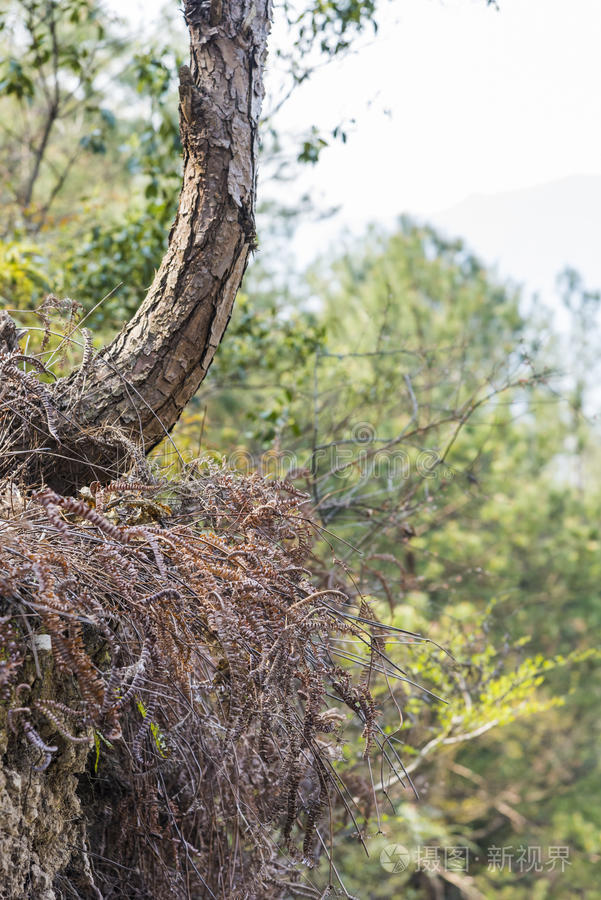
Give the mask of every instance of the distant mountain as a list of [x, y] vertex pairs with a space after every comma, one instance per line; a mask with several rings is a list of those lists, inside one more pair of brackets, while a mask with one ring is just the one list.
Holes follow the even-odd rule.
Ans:
[[491, 195], [472, 195], [458, 205], [427, 217], [431, 223], [449, 235], [463, 237], [472, 250], [486, 262], [497, 267], [500, 275], [522, 283], [531, 291], [539, 290], [548, 295], [552, 292], [556, 275], [568, 264], [582, 273], [587, 288], [601, 288], [601, 175], [578, 175], [525, 189]]

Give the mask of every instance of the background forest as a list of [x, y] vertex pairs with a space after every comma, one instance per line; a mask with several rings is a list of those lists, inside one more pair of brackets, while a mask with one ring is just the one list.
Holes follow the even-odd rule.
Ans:
[[[381, 621], [411, 634], [392, 632], [386, 647], [402, 678], [394, 685], [376, 679], [386, 753], [399, 755], [408, 774], [404, 786], [387, 779], [376, 756], [366, 769], [359, 729], [345, 728], [332, 761], [344, 773], [356, 815], [338, 824], [332, 859], [349, 896], [376, 898], [556, 898], [597, 896], [601, 826], [601, 761], [598, 750], [601, 673], [597, 636], [601, 623], [601, 489], [597, 423], [600, 295], [569, 269], [560, 274], [563, 333], [554, 332], [549, 310], [491, 272], [459, 241], [451, 241], [426, 225], [402, 217], [394, 231], [375, 226], [359, 239], [340, 239], [337, 249], [301, 273], [286, 266], [286, 253], [298, 222], [317, 214], [309, 197], [301, 209], [285, 207], [286, 181], [306, 165], [319, 165], [320, 151], [345, 133], [278, 132], [275, 108], [265, 114], [259, 247], [212, 370], [169, 440], [155, 452], [155, 464], [177, 469], [183, 458], [220, 459], [236, 469], [289, 479], [311, 496], [312, 514], [322, 530], [312, 567], [322, 584], [365, 596]], [[139, 303], [160, 261], [175, 207], [180, 178], [175, 73], [185, 51], [166, 20], [160, 33], [134, 39], [125, 24], [92, 2], [10, 2], [0, 17], [0, 298], [38, 350], [49, 315], [53, 331], [67, 330], [72, 340], [64, 365], [79, 357], [86, 327], [97, 347], [109, 341]], [[315, 20], [295, 25], [295, 56], [278, 55], [283, 85], [301, 83], [311, 71]], [[373, 25], [369, 3], [328, 8], [348, 23], [325, 53], [345, 53], [345, 34]], [[302, 877], [316, 885], [328, 883], [328, 860]], [[345, 641], [340, 656], [351, 667], [354, 655]], [[405, 867], [399, 845], [412, 857]]]

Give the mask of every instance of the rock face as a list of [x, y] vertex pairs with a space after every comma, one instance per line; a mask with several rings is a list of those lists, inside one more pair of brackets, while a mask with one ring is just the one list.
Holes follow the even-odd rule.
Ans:
[[[61, 874], [70, 864], [88, 880], [87, 896], [95, 896], [94, 889], [85, 851], [85, 825], [77, 793], [78, 777], [84, 770], [89, 749], [88, 745], [74, 745], [57, 737], [61, 751], [46, 772], [36, 772], [31, 767], [39, 762], [40, 753], [26, 741], [20, 729], [14, 734], [7, 721], [6, 704], [0, 703], [0, 899], [5, 900], [55, 900], [64, 895], [60, 888]], [[50, 654], [40, 653], [39, 660], [42, 670], [42, 679], [36, 681], [36, 691], [50, 698], [53, 690], [50, 676], [52, 661], [42, 659]]]
[[80, 805], [75, 792], [76, 780], [64, 767], [68, 760], [62, 758], [60, 770], [50, 774], [33, 772], [24, 767], [20, 770], [5, 766], [0, 772], [0, 811], [2, 822], [0, 833], [0, 892], [1, 898], [31, 898], [37, 900], [54, 900], [57, 896], [53, 887], [54, 877], [67, 866], [76, 847], [82, 846], [83, 836], [81, 826], [76, 823], [81, 820]]

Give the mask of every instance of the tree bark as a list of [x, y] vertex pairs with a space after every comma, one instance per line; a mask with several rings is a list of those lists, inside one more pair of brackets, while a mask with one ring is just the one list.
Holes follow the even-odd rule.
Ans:
[[[183, 181], [176, 218], [170, 233], [168, 249], [143, 304], [115, 340], [96, 357], [86, 374], [86, 389], [75, 410], [71, 404], [74, 376], [57, 386], [56, 403], [87, 430], [106, 424], [118, 425], [147, 452], [169, 432], [205, 376], [228, 323], [234, 300], [256, 237], [254, 220], [257, 153], [257, 129], [263, 95], [263, 74], [271, 10], [270, 0], [186, 0], [184, 13], [190, 34], [191, 61], [180, 69], [180, 123], [184, 161]], [[106, 465], [106, 446], [101, 453]]]

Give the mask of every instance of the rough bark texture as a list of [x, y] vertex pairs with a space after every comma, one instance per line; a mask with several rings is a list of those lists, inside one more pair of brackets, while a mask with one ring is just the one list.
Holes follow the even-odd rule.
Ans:
[[[97, 433], [116, 424], [131, 438], [142, 438], [145, 450], [151, 449], [174, 424], [206, 374], [227, 325], [253, 242], [258, 121], [263, 93], [262, 76], [270, 18], [270, 0], [213, 0], [206, 2], [187, 0], [184, 11], [191, 38], [191, 64], [180, 72], [180, 121], [184, 154], [184, 176], [177, 215], [170, 236], [169, 247], [143, 305], [117, 338], [95, 359], [85, 374], [85, 391], [75, 405], [74, 399], [82, 390], [81, 373], [43, 393], [44, 408], [55, 407], [64, 414], [57, 419], [60, 441], [48, 423], [35, 429], [47, 451], [54, 474], [32, 462], [32, 473], [69, 486], [95, 478], [108, 481], [119, 470], [119, 457], [126, 458], [123, 443], [100, 440]], [[100, 896], [92, 883], [85, 851], [85, 828], [76, 788], [89, 748], [66, 746], [61, 763], [48, 773], [31, 773], [31, 752], [7, 727], [6, 710], [0, 703], [0, 897], [50, 900], [60, 895], [60, 874], [72, 861], [82, 882], [81, 896]], [[0, 321], [0, 351], [15, 350], [19, 336], [7, 316]], [[11, 468], [27, 452], [26, 433], [8, 457]], [[60, 467], [71, 466], [71, 474], [56, 474]], [[50, 690], [50, 699], [65, 699]], [[60, 450], [58, 466], [52, 451]]]
[[270, 21], [270, 0], [213, 0], [209, 3], [187, 0], [184, 11], [191, 38], [191, 65], [180, 70], [180, 121], [184, 158], [183, 185], [166, 255], [142, 306], [121, 333], [97, 358], [87, 376], [86, 393], [77, 410], [78, 423], [87, 428], [116, 422], [134, 439], [142, 438], [146, 451], [156, 445], [172, 427], [205, 376], [228, 323], [233, 305], [255, 239], [254, 218], [257, 148], [257, 128], [263, 94], [262, 76]]

